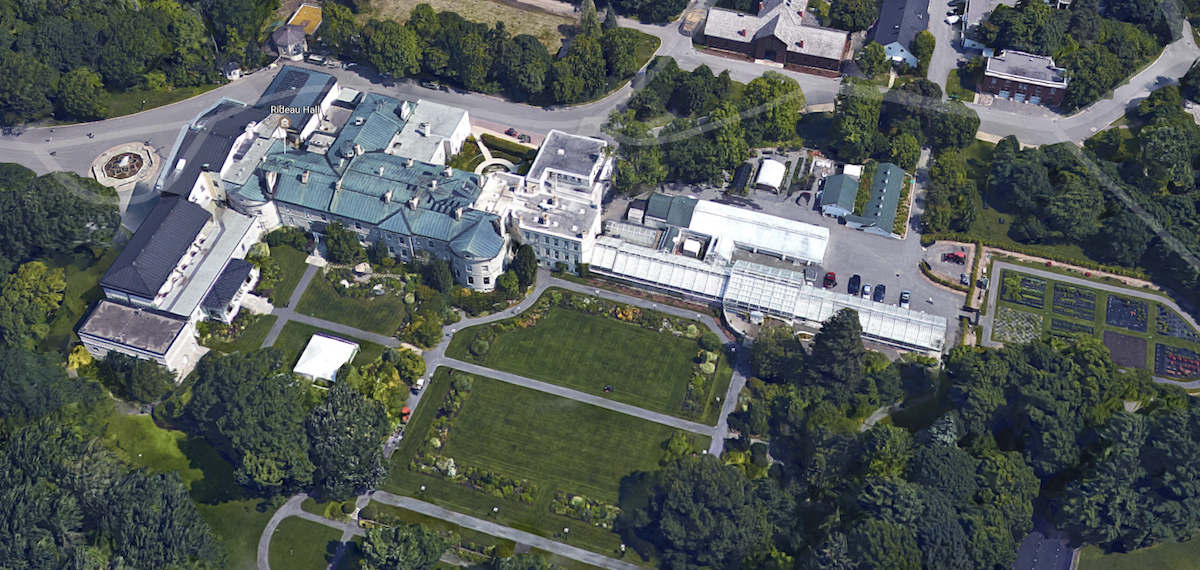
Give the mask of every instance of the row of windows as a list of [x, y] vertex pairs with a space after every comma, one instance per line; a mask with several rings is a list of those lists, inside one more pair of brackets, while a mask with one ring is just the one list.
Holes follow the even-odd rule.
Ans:
[[[1018, 82], [1018, 88], [1025, 89], [1029, 89], [1027, 84]], [[1011, 80], [1005, 80], [1004, 85], [1005, 88], [1009, 88], [1012, 82]], [[1056, 94], [1057, 90], [1056, 88], [1050, 88], [1049, 92], [1050, 96]], [[996, 85], [998, 82], [998, 78], [993, 77], [991, 80], [991, 85]], [[1035, 93], [1040, 94], [1042, 90], [1042, 86], [1036, 86]]]
[[[560, 247], [560, 239], [542, 235], [537, 235], [530, 233], [526, 233], [525, 236], [526, 240], [538, 243], [551, 244], [556, 247]], [[579, 251], [581, 245], [577, 242], [573, 242], [563, 239], [561, 245], [561, 246], [575, 251]]]

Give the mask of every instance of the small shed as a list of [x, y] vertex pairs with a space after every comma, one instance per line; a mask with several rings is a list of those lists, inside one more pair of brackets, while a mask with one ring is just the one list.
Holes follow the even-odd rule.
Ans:
[[767, 190], [778, 193], [783, 185], [787, 168], [784, 164], [772, 159], [767, 159], [762, 162], [755, 184], [756, 188], [762, 190]]
[[239, 79], [241, 75], [240, 66], [237, 62], [229, 61], [222, 68], [222, 72], [226, 79], [231, 81]]
[[341, 366], [351, 361], [357, 354], [360, 346], [354, 342], [319, 333], [312, 336], [299, 360], [293, 370], [297, 374], [303, 377], [316, 380], [336, 381], [336, 375]]

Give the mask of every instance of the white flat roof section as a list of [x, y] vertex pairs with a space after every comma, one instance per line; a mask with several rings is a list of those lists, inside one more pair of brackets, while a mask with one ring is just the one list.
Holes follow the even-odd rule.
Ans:
[[312, 336], [299, 360], [293, 370], [297, 374], [311, 378], [329, 381], [335, 381], [337, 372], [340, 367], [353, 359], [359, 349], [359, 344], [319, 333]]
[[634, 245], [612, 237], [602, 236], [597, 239], [590, 268], [606, 271], [615, 276], [671, 289], [711, 299], [719, 299], [722, 295], [727, 277], [727, 269], [713, 266], [696, 259]]
[[187, 318], [192, 315], [235, 253], [238, 246], [253, 228], [256, 218], [245, 216], [231, 209], [220, 209], [216, 214], [215, 220], [217, 225], [187, 269], [184, 270], [179, 282], [168, 293], [159, 306], [161, 310]]
[[777, 189], [781, 188], [786, 170], [786, 165], [777, 161], [768, 159], [763, 161], [756, 181], [756, 185], [763, 185]]
[[830, 232], [828, 228], [781, 218], [767, 214], [749, 211], [713, 202], [701, 200], [696, 205], [690, 221], [689, 229], [706, 235], [721, 236], [731, 239], [740, 247], [782, 256], [789, 259], [821, 264], [827, 249]]

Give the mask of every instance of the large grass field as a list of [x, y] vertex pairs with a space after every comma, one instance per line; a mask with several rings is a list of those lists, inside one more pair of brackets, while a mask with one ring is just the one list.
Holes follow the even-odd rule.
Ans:
[[259, 349], [275, 323], [279, 318], [274, 315], [261, 315], [255, 323], [248, 327], [232, 342], [207, 342], [204, 346], [229, 354], [236, 352], [248, 352]]
[[108, 119], [128, 115], [166, 105], [187, 99], [222, 86], [218, 84], [199, 86], [178, 88], [170, 91], [132, 90], [111, 94]]
[[289, 367], [294, 366], [312, 336], [317, 333], [323, 333], [355, 342], [360, 345], [359, 352], [352, 362], [356, 366], [372, 362], [381, 356], [385, 347], [380, 345], [327, 330], [290, 320], [282, 329], [273, 346], [284, 349], [288, 356], [287, 360]]
[[548, 12], [534, 7], [522, 8], [518, 2], [501, 2], [493, 0], [384, 0], [372, 6], [371, 18], [394, 19], [399, 22], [405, 22], [416, 5], [424, 3], [430, 4], [437, 12], [452, 11], [471, 21], [493, 25], [498, 21], [505, 22], [508, 33], [514, 37], [521, 34], [531, 34], [547, 47], [551, 54], [555, 54], [560, 47], [564, 30], [576, 24], [576, 18], [562, 14]]
[[341, 296], [327, 280], [318, 274], [311, 281], [296, 308], [298, 313], [388, 336], [392, 336], [405, 320], [406, 310], [402, 297], [394, 295], [384, 295], [364, 300], [360, 300]]
[[68, 347], [76, 338], [74, 328], [91, 303], [103, 298], [104, 294], [99, 285], [99, 281], [121, 251], [121, 247], [109, 247], [98, 259], [86, 253], [59, 256], [43, 261], [48, 267], [63, 269], [66, 286], [64, 291], [62, 304], [49, 323], [50, 331], [39, 347], [39, 351], [46, 352], [53, 350], [65, 354]]
[[271, 538], [268, 561], [273, 567], [291, 570], [326, 570], [340, 544], [341, 531], [319, 523], [293, 516], [282, 520], [279, 524]]
[[512, 553], [516, 545], [515, 541], [497, 537], [471, 529], [464, 528], [456, 524], [416, 512], [371, 500], [369, 508], [380, 514], [394, 517], [408, 524], [421, 524], [439, 532], [456, 534], [461, 537], [464, 546], [469, 542], [482, 547], [499, 546], [508, 553]]
[[[570, 544], [609, 556], [618, 552], [621, 539], [616, 533], [550, 512], [549, 507], [556, 490], [588, 496], [604, 502], [617, 503], [623, 487], [630, 484], [636, 471], [654, 471], [665, 453], [663, 445], [675, 430], [647, 421], [478, 376], [444, 448], [444, 456], [453, 458], [463, 465], [493, 470], [503, 475], [528, 479], [541, 487], [531, 506], [498, 498], [439, 478], [411, 471], [408, 467], [437, 411], [437, 405], [419, 405], [407, 428], [408, 435], [393, 456], [393, 469], [383, 488], [394, 493], [408, 495], [466, 514], [487, 519], [534, 534], [561, 540], [562, 528], [570, 528]], [[439, 367], [424, 397], [429, 403], [440, 402], [449, 388], [450, 371]], [[694, 446], [705, 449], [711, 441], [707, 437], [695, 436]], [[631, 551], [625, 560], [635, 563], [649, 563]]]
[[[515, 330], [499, 335], [483, 359], [472, 357], [468, 351], [475, 329], [471, 328], [457, 332], [447, 349], [446, 356], [479, 363], [488, 367], [552, 383], [665, 414], [679, 416], [693, 368], [693, 360], [700, 348], [695, 340], [670, 336], [612, 319], [592, 316], [561, 308], [554, 308], [533, 327]], [[614, 386], [611, 393], [603, 392], [606, 385]]]
[[159, 428], [149, 416], [131, 416], [115, 415], [110, 421], [103, 443], [128, 462], [158, 472], [178, 471], [201, 515], [224, 545], [230, 570], [255, 570], [258, 540], [274, 511], [258, 499], [244, 499], [234, 479], [233, 466], [202, 438], [190, 436], [183, 432]]
[[1127, 553], [1104, 554], [1099, 548], [1092, 546], [1086, 547], [1081, 553], [1077, 569], [1082, 570], [1192, 570], [1197, 568], [1200, 557], [1200, 540], [1193, 539], [1187, 542], [1163, 544]]
[[280, 268], [282, 272], [282, 276], [270, 296], [271, 303], [279, 308], [286, 305], [306, 270], [308, 266], [305, 262], [307, 254], [289, 246], [278, 246], [271, 249], [271, 257]]

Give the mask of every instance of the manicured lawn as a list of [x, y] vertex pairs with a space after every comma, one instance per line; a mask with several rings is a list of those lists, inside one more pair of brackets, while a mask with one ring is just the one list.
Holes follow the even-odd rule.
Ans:
[[273, 305], [280, 307], [285, 307], [307, 268], [306, 260], [307, 254], [289, 246], [278, 246], [271, 249], [271, 257], [280, 268], [282, 272], [282, 276], [273, 291], [270, 299]]
[[352, 364], [356, 366], [372, 362], [381, 356], [384, 350], [383, 346], [298, 322], [290, 321], [283, 328], [273, 346], [284, 349], [288, 356], [289, 367], [294, 365], [302, 353], [312, 335], [322, 333], [356, 342], [360, 345], [360, 349]]
[[1078, 570], [1194, 570], [1197, 566], [1197, 559], [1200, 559], [1200, 540], [1193, 539], [1187, 542], [1163, 544], [1127, 553], [1104, 554], [1102, 550], [1092, 545], [1081, 551]]
[[232, 465], [202, 438], [156, 426], [149, 416], [113, 416], [103, 442], [130, 463], [158, 472], [179, 471], [199, 512], [224, 545], [228, 558], [228, 567], [232, 570], [254, 570], [256, 566], [258, 541], [274, 511], [259, 499], [244, 499], [240, 488], [235, 483]]
[[[699, 350], [697, 341], [668, 335], [611, 319], [587, 315], [567, 309], [555, 307], [534, 326], [501, 334], [482, 360], [471, 357], [467, 351], [474, 336], [474, 328], [457, 332], [447, 350], [447, 356], [480, 363], [488, 367], [560, 385], [662, 413], [679, 416], [693, 368], [693, 360]], [[606, 385], [614, 386], [611, 393], [603, 392]]]
[[946, 94], [967, 103], [973, 103], [975, 99], [975, 93], [972, 91], [963, 87], [958, 70], [950, 70], [946, 81], [945, 90]]
[[272, 327], [279, 318], [274, 315], [261, 315], [255, 323], [248, 327], [231, 343], [209, 342], [204, 346], [229, 354], [236, 352], [248, 352], [259, 349]]
[[99, 285], [100, 280], [123, 248], [110, 247], [97, 259], [86, 253], [60, 256], [43, 261], [48, 267], [64, 269], [64, 277], [66, 285], [63, 295], [63, 302], [50, 323], [50, 332], [39, 348], [40, 353], [55, 350], [65, 355], [68, 346], [77, 338], [74, 332], [74, 328], [91, 303], [104, 297], [103, 292]]
[[181, 101], [217, 88], [219, 84], [201, 86], [180, 88], [168, 91], [130, 90], [131, 91], [111, 93], [108, 118], [113, 118], [131, 114]]
[[312, 280], [296, 308], [296, 312], [388, 336], [393, 335], [405, 320], [406, 310], [402, 296], [387, 295], [361, 300], [341, 296], [327, 280], [318, 274]]
[[281, 521], [271, 539], [269, 551], [269, 563], [274, 567], [301, 570], [326, 570], [340, 544], [341, 531], [312, 521], [292, 516]]
[[460, 536], [464, 545], [468, 542], [484, 547], [493, 546], [503, 546], [511, 553], [516, 545], [514, 541], [497, 537], [471, 529], [467, 529], [455, 524], [423, 514], [371, 500], [370, 507], [375, 509], [380, 514], [398, 518], [408, 524], [421, 524], [439, 532], [454, 533]]
[[[411, 471], [408, 467], [438, 409], [436, 405], [419, 405], [393, 460], [393, 469], [383, 488], [395, 493], [408, 495], [463, 513], [482, 518], [545, 537], [561, 540], [562, 528], [570, 528], [570, 544], [609, 556], [619, 551], [620, 536], [610, 531], [550, 512], [549, 507], [555, 491], [560, 490], [615, 504], [623, 486], [634, 472], [657, 470], [665, 441], [675, 432], [670, 428], [603, 409], [478, 376], [445, 446], [444, 455], [466, 465], [490, 470], [512, 477], [525, 478], [541, 486], [531, 505], [505, 500], [435, 477]], [[449, 369], [439, 368], [425, 394], [426, 403], [440, 403], [449, 386]], [[694, 446], [705, 449], [710, 442], [708, 437], [695, 436]], [[649, 563], [630, 550], [626, 560], [633, 563]]]

